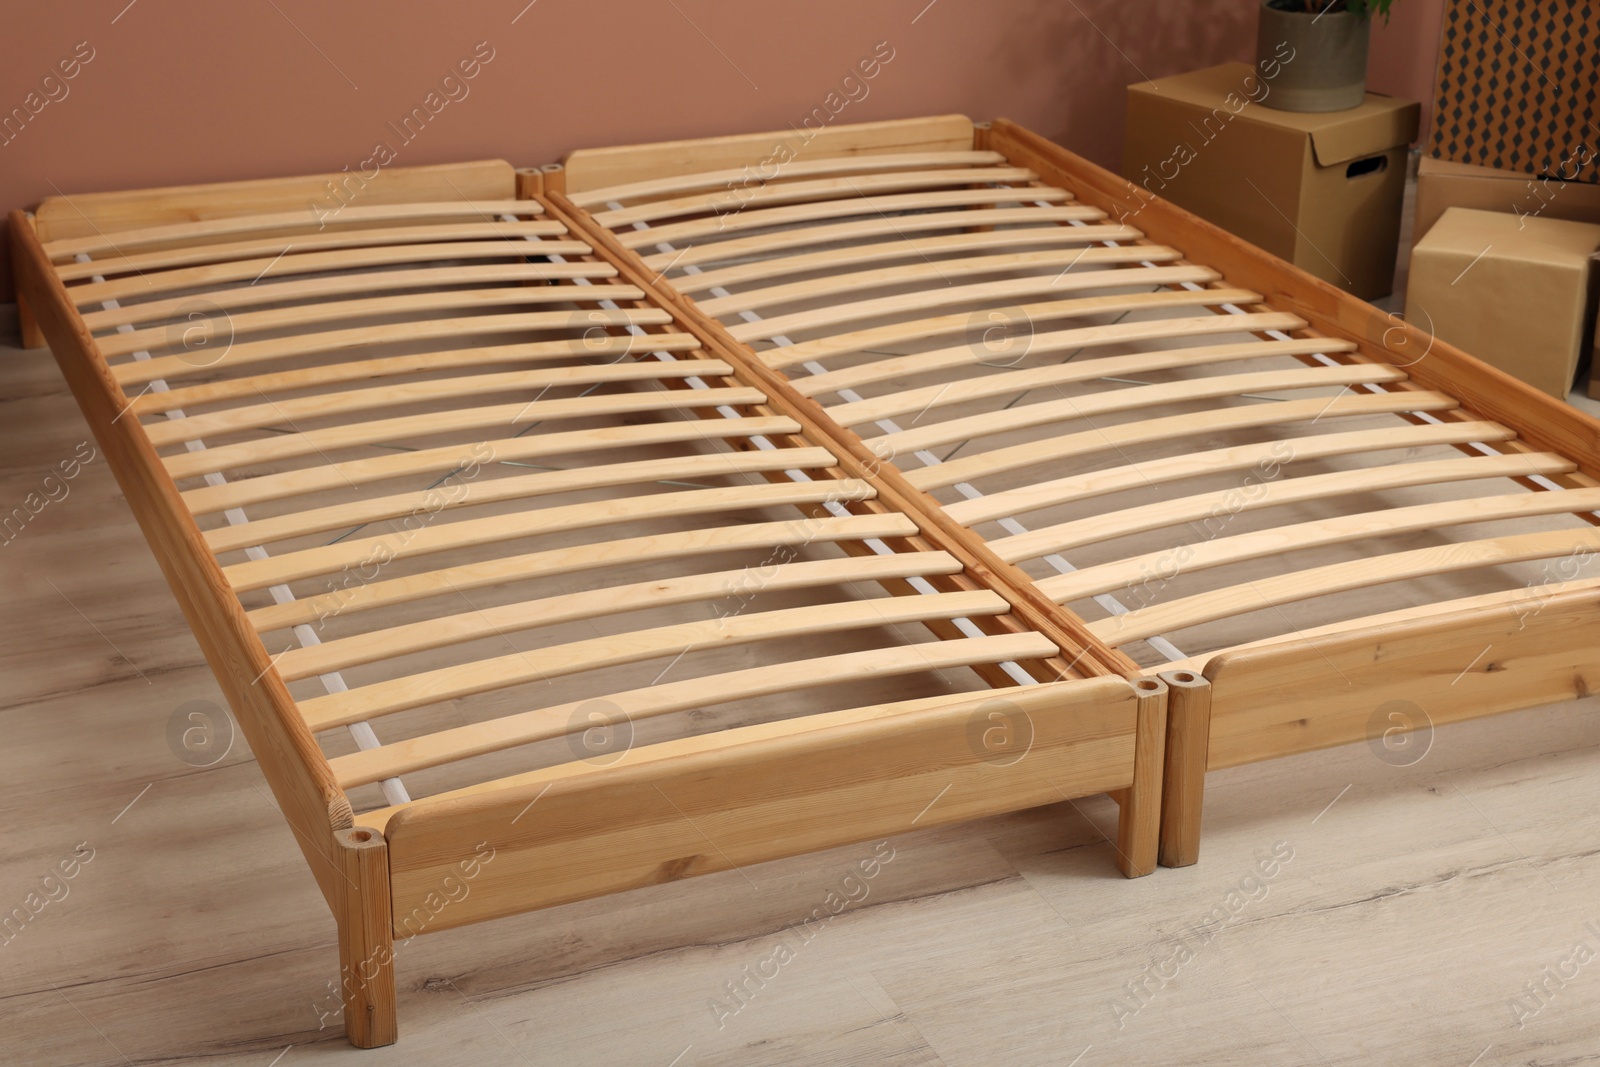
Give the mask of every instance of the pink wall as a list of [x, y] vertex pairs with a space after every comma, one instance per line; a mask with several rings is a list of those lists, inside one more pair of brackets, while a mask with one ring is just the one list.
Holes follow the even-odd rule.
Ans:
[[1431, 122], [1433, 103], [1432, 97], [1446, 0], [1396, 0], [1387, 26], [1380, 21], [1373, 28], [1369, 57], [1368, 86], [1375, 92], [1422, 101], [1421, 143], [1426, 144]]
[[[776, 128], [799, 122], [881, 40], [895, 55], [837, 121], [858, 121], [957, 111], [979, 118], [1007, 115], [1112, 167], [1119, 161], [1126, 84], [1253, 55], [1256, 0], [1168, 4], [1119, 0], [907, 0], [729, 4], [703, 0], [623, 0], [619, 2], [496, 0], [456, 4], [446, 14], [423, 0], [331, 4], [321, 0], [267, 0], [178, 6], [150, 0], [86, 0], [82, 3], [11, 5], [0, 53], [0, 112], [56, 94], [0, 151], [0, 209], [30, 205], [46, 195], [357, 168], [380, 139], [400, 144], [388, 125], [411, 111], [482, 41], [494, 56], [397, 156], [399, 166], [494, 156], [531, 166], [579, 147]], [[42, 83], [81, 41], [94, 56], [70, 80]], [[1381, 34], [1373, 55], [1390, 56], [1408, 47]], [[1437, 7], [1441, 0], [1401, 0], [1400, 9]], [[0, 292], [9, 291], [7, 265], [0, 262]]]

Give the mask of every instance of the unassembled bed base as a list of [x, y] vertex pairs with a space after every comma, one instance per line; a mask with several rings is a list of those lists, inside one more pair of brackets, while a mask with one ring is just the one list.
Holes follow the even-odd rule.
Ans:
[[[562, 165], [515, 173], [504, 162], [392, 170], [331, 211], [334, 176], [56, 198], [10, 220], [25, 328], [47, 338], [177, 597], [338, 923], [347, 1034], [360, 1047], [396, 1039], [392, 939], [890, 834], [1109, 792], [1121, 807], [1113, 853], [1128, 876], [1195, 861], [1205, 771], [1374, 736], [1374, 715], [1403, 706], [1436, 723], [1550, 702], [1592, 689], [1596, 580], [1582, 573], [1600, 497], [1596, 423], [1453, 350], [1411, 329], [1005, 121], [982, 127], [951, 117], [573, 153]], [[1331, 621], [1297, 626], [1295, 606], [1382, 587], [1421, 590], [1387, 611], [1346, 598]], [[1345, 510], [1355, 495], [1462, 484], [1481, 491], [1447, 502]], [[1359, 555], [1311, 569], [1278, 559], [1313, 546], [1357, 546]], [[1272, 570], [1169, 597], [1166, 584], [1244, 566]], [[1579, 557], [1558, 580], [1519, 585], [1507, 567]], [[1160, 569], [1174, 525], [1206, 522], [1171, 575]], [[1444, 541], [1439, 527], [1518, 523], [1488, 538]], [[1483, 578], [1468, 599], [1440, 599], [1442, 574]], [[1300, 507], [1311, 517], [1248, 530], [1235, 522]], [[1251, 615], [1260, 633], [1205, 636]]]

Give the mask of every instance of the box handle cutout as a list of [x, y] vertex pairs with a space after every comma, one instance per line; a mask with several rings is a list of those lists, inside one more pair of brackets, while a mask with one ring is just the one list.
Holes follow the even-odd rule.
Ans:
[[1387, 166], [1387, 156], [1380, 155], [1354, 161], [1347, 166], [1346, 177], [1353, 179], [1364, 175], [1383, 172]]

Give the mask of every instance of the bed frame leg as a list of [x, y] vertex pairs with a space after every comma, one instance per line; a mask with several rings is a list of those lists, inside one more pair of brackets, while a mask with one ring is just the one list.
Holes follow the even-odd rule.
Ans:
[[1165, 766], [1160, 837], [1160, 864], [1175, 867], [1194, 864], [1198, 860], [1211, 715], [1211, 694], [1209, 681], [1192, 670], [1161, 673], [1169, 688]]
[[1166, 742], [1167, 686], [1156, 678], [1141, 678], [1132, 683], [1138, 696], [1134, 773], [1132, 785], [1121, 793], [1117, 848], [1119, 869], [1129, 878], [1151, 874], [1157, 865], [1162, 795], [1163, 750]]
[[336, 917], [339, 933], [341, 990], [347, 1039], [357, 1048], [376, 1048], [394, 1043], [397, 1038], [397, 1010], [392, 937], [392, 904], [386, 841], [380, 833], [364, 827], [334, 831], [341, 861], [343, 898]]

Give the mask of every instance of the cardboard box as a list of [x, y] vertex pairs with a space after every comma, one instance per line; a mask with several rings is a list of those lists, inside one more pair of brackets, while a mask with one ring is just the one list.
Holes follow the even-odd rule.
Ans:
[[[1380, 298], [1392, 290], [1405, 181], [1406, 150], [1417, 134], [1420, 105], [1370, 93], [1360, 106], [1341, 112], [1295, 113], [1267, 108], [1278, 64], [1266, 60], [1267, 70], [1237, 63], [1130, 86], [1123, 174], [1136, 188], [1165, 198], [1365, 299]], [[1136, 211], [1126, 221], [1137, 226]]]
[[1423, 157], [1419, 162], [1412, 239], [1413, 247], [1450, 206], [1515, 214], [1520, 217], [1538, 217], [1600, 223], [1600, 186], [1533, 176], [1519, 172]]
[[1444, 16], [1429, 154], [1439, 159], [1591, 183], [1600, 182], [1600, 109], [1597, 105], [1593, 56], [1600, 45], [1600, 5], [1584, 0], [1449, 0]]
[[1566, 398], [1582, 358], [1589, 350], [1594, 321], [1595, 253], [1600, 247], [1600, 225], [1450, 207], [1413, 250], [1406, 297], [1406, 320], [1555, 397]]

